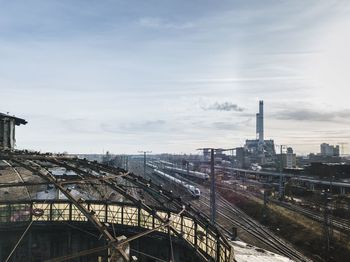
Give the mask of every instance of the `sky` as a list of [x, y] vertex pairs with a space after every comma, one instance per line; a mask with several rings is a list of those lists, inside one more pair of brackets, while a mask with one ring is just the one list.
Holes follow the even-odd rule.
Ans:
[[[245, 139], [255, 139], [255, 117], [260, 99], [265, 101], [265, 134], [267, 139], [274, 139], [275, 143], [292, 146], [297, 153], [319, 152], [322, 141], [333, 144], [350, 142], [350, 48], [350, 1], [320, 0], [264, 0], [221, 1], [197, 0], [103, 0], [38, 0], [8, 1], [0, 0], [0, 111], [27, 119], [28, 125], [17, 127], [17, 147], [52, 152], [89, 153], [101, 153], [108, 150], [113, 153], [136, 153], [140, 150], [150, 150], [155, 153], [190, 153], [201, 147], [221, 147], [226, 148], [243, 146]], [[350, 151], [345, 145], [345, 154]]]

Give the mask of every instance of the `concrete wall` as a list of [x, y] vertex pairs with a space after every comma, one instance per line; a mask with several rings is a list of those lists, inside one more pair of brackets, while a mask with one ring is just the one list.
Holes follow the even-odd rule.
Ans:
[[0, 148], [5, 149], [13, 149], [15, 145], [15, 120], [10, 118], [4, 118], [0, 119]]

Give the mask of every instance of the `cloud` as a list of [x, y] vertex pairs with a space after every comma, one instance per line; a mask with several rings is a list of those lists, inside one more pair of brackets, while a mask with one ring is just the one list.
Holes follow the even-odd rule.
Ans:
[[74, 118], [70, 119], [61, 119], [60, 122], [67, 132], [71, 133], [86, 134], [99, 134], [101, 130], [100, 129], [98, 125], [96, 125], [95, 121], [92, 121], [87, 118]]
[[[155, 151], [179, 152], [221, 142], [241, 145], [246, 136], [254, 136], [255, 114], [257, 110], [257, 98], [264, 98], [266, 102], [267, 135], [282, 143], [298, 143], [299, 138], [285, 138], [285, 134], [300, 134], [300, 138], [316, 130], [340, 130], [339, 134], [328, 134], [341, 137], [349, 134], [347, 115], [339, 109], [347, 108], [348, 58], [348, 14], [350, 1], [321, 0], [315, 1], [250, 1], [223, 1], [213, 4], [208, 1], [155, 1], [154, 5], [141, 1], [111, 1], [102, 5], [96, 1], [84, 6], [84, 1], [37, 1], [5, 1], [0, 12], [0, 50], [1, 58], [0, 91], [4, 98], [0, 108], [24, 116], [30, 124], [17, 130], [18, 145], [37, 149], [83, 152], [101, 152], [103, 147], [112, 150], [134, 152], [144, 145]], [[297, 103], [306, 102], [294, 108], [286, 104]], [[36, 114], [46, 114], [45, 118], [31, 117]], [[327, 141], [322, 133], [318, 142]], [[282, 126], [276, 118], [287, 120]], [[331, 103], [332, 109], [320, 106]], [[236, 121], [250, 119], [246, 124]], [[318, 146], [307, 150], [319, 150]]]
[[178, 23], [167, 21], [163, 19], [156, 17], [144, 17], [139, 19], [138, 24], [143, 27], [147, 28], [158, 29], [186, 29], [193, 28], [194, 26], [194, 24], [188, 22], [184, 23]]
[[283, 75], [285, 76], [280, 76], [260, 77], [238, 77], [234, 78], [232, 77], [212, 78], [204, 78], [184, 79], [176, 80], [176, 82], [187, 83], [227, 83], [254, 82], [260, 82], [283, 81], [300, 80], [304, 80], [305, 78], [300, 76], [288, 75]]
[[200, 107], [204, 110], [221, 111], [228, 111], [243, 112], [244, 110], [244, 109], [240, 107], [236, 104], [229, 102], [222, 102], [224, 103], [215, 102], [214, 104], [207, 106], [208, 105], [203, 105]]
[[142, 133], [155, 132], [160, 130], [161, 129], [163, 130], [166, 126], [166, 121], [162, 120], [154, 120], [150, 121], [131, 122], [125, 123], [118, 123], [116, 124], [111, 122], [107, 123], [103, 123], [102, 122], [101, 127], [105, 132], [120, 133]]
[[329, 112], [318, 111], [314, 110], [306, 109], [300, 109], [296, 110], [284, 110], [274, 115], [276, 119], [283, 120], [309, 121], [322, 122], [347, 122], [347, 121], [350, 117], [350, 110], [345, 110]]
[[213, 128], [221, 130], [235, 130], [239, 128], [239, 124], [232, 122], [225, 122], [222, 121], [218, 122], [214, 122], [212, 126]]

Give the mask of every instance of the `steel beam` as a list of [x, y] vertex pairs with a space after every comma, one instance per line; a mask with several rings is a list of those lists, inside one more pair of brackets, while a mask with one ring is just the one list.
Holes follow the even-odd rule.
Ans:
[[[140, 201], [131, 195], [127, 192], [115, 182], [110, 180], [103, 180], [102, 182], [108, 186], [112, 189], [121, 194], [136, 205], [138, 205], [149, 213], [154, 214], [154, 217], [160, 221], [161, 223], [165, 223], [169, 222], [165, 219], [156, 214], [153, 209], [144, 203]], [[52, 160], [49, 161], [55, 161], [55, 163], [68, 169], [72, 170], [76, 172], [79, 172], [89, 177], [97, 177], [77, 167], [71, 165], [65, 162], [61, 162], [56, 159]], [[177, 232], [177, 231], [172, 225], [168, 225], [169, 229], [178, 237], [182, 239], [184, 239], [181, 233]], [[203, 259], [207, 261], [207, 259], [201, 252], [197, 251], [196, 251], [198, 255], [200, 255]], [[196, 248], [186, 240], [184, 241], [190, 245], [190, 246]], [[119, 172], [119, 175], [126, 175], [121, 172]], [[88, 162], [84, 165], [88, 166]]]
[[117, 244], [118, 240], [114, 236], [110, 234], [108, 230], [98, 219], [98, 218], [83, 205], [70, 194], [68, 190], [67, 190], [59, 183], [58, 183], [56, 178], [46, 170], [44, 169], [38, 164], [32, 161], [29, 161], [29, 164], [25, 164], [24, 161], [18, 161], [17, 158], [14, 162], [32, 172], [37, 174], [47, 181], [52, 183], [78, 208], [97, 229], [104, 237], [110, 245], [116, 249], [123, 257], [128, 262], [129, 258], [121, 248]]

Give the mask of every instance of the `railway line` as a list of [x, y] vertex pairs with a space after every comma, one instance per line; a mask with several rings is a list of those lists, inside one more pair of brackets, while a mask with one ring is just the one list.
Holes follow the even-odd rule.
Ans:
[[[274, 199], [269, 199], [270, 202], [272, 202], [277, 205], [298, 213], [303, 215], [315, 221], [322, 223], [324, 222], [324, 217], [322, 213], [318, 213], [309, 209], [300, 206]], [[334, 229], [341, 230], [339, 231], [345, 230], [350, 232], [350, 220], [340, 218], [336, 217], [332, 217], [332, 225]], [[264, 196], [263, 195], [255, 192], [251, 192], [249, 191], [236, 188], [234, 191], [236, 192], [239, 191], [243, 194], [246, 195], [251, 195], [254, 197], [261, 198]], [[231, 188], [219, 186], [217, 186], [223, 189], [233, 191]]]
[[[217, 200], [217, 212], [221, 219], [225, 220], [240, 228], [259, 240], [266, 245], [270, 247], [275, 251], [280, 254], [285, 256], [295, 261], [312, 261], [293, 248], [290, 244], [278, 237], [266, 228], [256, 221], [251, 218], [242, 211], [233, 205], [225, 199], [223, 197], [219, 196]], [[210, 207], [208, 203], [209, 199], [207, 196], [202, 195], [198, 201], [201, 205], [201, 209], [204, 206], [209, 210]], [[220, 225], [220, 228], [229, 234], [230, 232], [226, 229]]]
[[[285, 241], [278, 237], [272, 232], [250, 217], [231, 203], [222, 197], [223, 196], [217, 195], [217, 213], [220, 217], [220, 221], [227, 222], [225, 224], [233, 225], [245, 231], [249, 234], [263, 243], [274, 251], [291, 259], [295, 261], [303, 261], [307, 262], [312, 261], [299, 252], [295, 248]], [[202, 211], [206, 211], [207, 218], [209, 213], [210, 207], [209, 202], [210, 194], [208, 188], [195, 182], [191, 181], [191, 183], [199, 187], [202, 193], [198, 200], [193, 200], [191, 204], [197, 208], [197, 209]], [[223, 225], [218, 225], [220, 229], [228, 235], [231, 235], [231, 232]], [[151, 172], [146, 172], [148, 176], [152, 177], [153, 176]]]
[[[288, 203], [275, 200], [273, 202], [278, 205], [299, 213], [305, 216], [314, 220], [322, 223], [324, 222], [324, 218], [322, 215], [308, 209], [294, 205]], [[350, 232], [350, 221], [346, 219], [336, 218], [332, 217], [332, 224], [333, 228], [340, 230], [345, 230]]]

